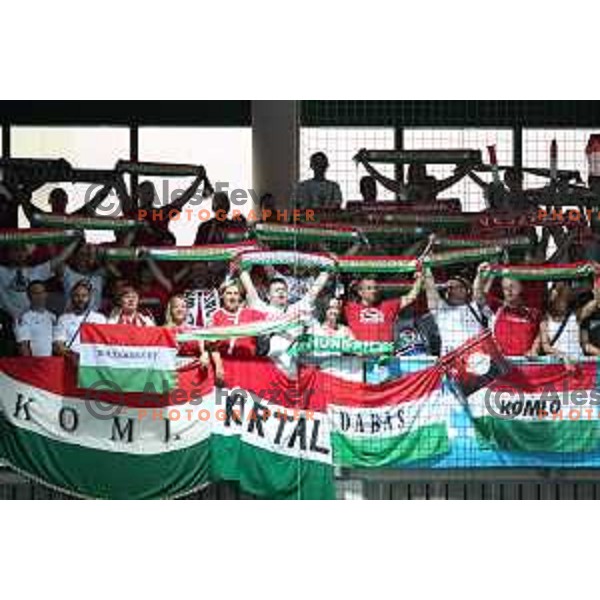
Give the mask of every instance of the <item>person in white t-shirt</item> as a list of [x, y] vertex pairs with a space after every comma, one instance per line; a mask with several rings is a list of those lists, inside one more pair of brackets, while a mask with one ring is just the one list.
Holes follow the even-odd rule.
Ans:
[[313, 178], [299, 182], [296, 186], [292, 196], [292, 204], [293, 208], [302, 210], [311, 208], [340, 209], [343, 201], [341, 190], [337, 182], [328, 180], [324, 177], [329, 166], [329, 162], [325, 153], [321, 152], [316, 152], [310, 158], [310, 166], [314, 174]]
[[574, 294], [572, 289], [563, 282], [557, 282], [550, 292], [547, 313], [540, 325], [540, 336], [541, 348], [546, 355], [556, 356], [565, 360], [577, 361], [584, 357], [581, 341], [580, 327], [582, 311], [574, 309]]
[[493, 314], [485, 304], [484, 296], [482, 292], [481, 271], [490, 266], [486, 263], [482, 263], [478, 268], [477, 275], [473, 285], [475, 292], [473, 301], [471, 286], [468, 280], [461, 277], [451, 277], [445, 284], [445, 297], [440, 296], [430, 269], [425, 270], [425, 284], [428, 306], [437, 324], [441, 340], [441, 356], [459, 347], [472, 337], [478, 334], [487, 326]]
[[56, 316], [46, 309], [47, 293], [44, 281], [34, 281], [29, 282], [26, 293], [30, 303], [30, 308], [23, 313], [15, 322], [15, 337], [18, 347], [18, 351], [21, 356], [30, 356], [43, 357], [52, 355], [52, 344], [53, 332], [56, 322]]
[[79, 241], [78, 239], [65, 248], [60, 254], [51, 260], [32, 266], [28, 264], [33, 251], [32, 247], [27, 245], [11, 247], [8, 251], [8, 264], [0, 266], [0, 308], [4, 309], [15, 321], [29, 306], [27, 291], [30, 281], [46, 281], [52, 277], [55, 271], [77, 248]]
[[269, 356], [283, 358], [292, 344], [302, 333], [306, 325], [310, 323], [313, 318], [316, 300], [319, 295], [329, 280], [329, 272], [321, 272], [308, 292], [302, 299], [292, 304], [289, 303], [289, 293], [287, 283], [282, 278], [275, 278], [270, 281], [267, 293], [268, 302], [264, 302], [259, 296], [248, 271], [243, 270], [240, 275], [240, 280], [246, 292], [247, 303], [249, 307], [266, 313], [273, 319], [291, 314], [298, 323], [298, 326], [272, 335], [270, 339], [270, 345]]
[[98, 312], [92, 310], [92, 284], [85, 279], [81, 279], [71, 287], [70, 302], [70, 309], [58, 318], [58, 322], [54, 330], [53, 340], [55, 354], [64, 356], [70, 353], [79, 353], [80, 345], [80, 328], [83, 323], [87, 323], [106, 324], [107, 320], [105, 316]]
[[292, 304], [302, 299], [308, 292], [315, 282], [316, 277], [309, 273], [306, 268], [292, 266], [277, 269], [271, 266], [266, 266], [265, 270], [268, 280], [279, 279], [285, 280], [288, 290], [288, 302]]

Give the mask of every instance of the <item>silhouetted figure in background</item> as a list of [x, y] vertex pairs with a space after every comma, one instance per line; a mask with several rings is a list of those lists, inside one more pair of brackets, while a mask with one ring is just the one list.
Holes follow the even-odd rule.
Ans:
[[325, 153], [321, 152], [317, 152], [312, 155], [310, 159], [310, 167], [313, 171], [314, 175], [312, 179], [305, 180], [298, 183], [292, 195], [292, 208], [303, 210], [306, 209], [337, 209], [341, 208], [343, 199], [340, 187], [337, 182], [326, 179], [325, 175], [330, 163]]
[[366, 149], [361, 149], [354, 158], [358, 162], [363, 165], [368, 174], [387, 189], [398, 195], [402, 201], [417, 202], [423, 202], [437, 199], [438, 194], [449, 188], [467, 175], [474, 165], [466, 163], [456, 166], [454, 174], [442, 180], [438, 180], [434, 177], [427, 174], [426, 164], [409, 164], [406, 183], [387, 177], [369, 164], [366, 158]]
[[364, 202], [368, 204], [374, 204], [377, 200], [378, 191], [377, 190], [377, 184], [375, 178], [367, 175], [362, 177], [359, 183], [360, 193], [362, 197]]
[[246, 219], [241, 215], [237, 215], [230, 220], [229, 215], [231, 205], [227, 193], [223, 192], [216, 192], [213, 197], [212, 206], [214, 214], [213, 218], [201, 224], [197, 232], [194, 245], [208, 245], [229, 243], [233, 241], [232, 236], [237, 237], [244, 237], [247, 227]]
[[274, 196], [270, 193], [266, 193], [261, 196], [259, 210], [258, 221], [263, 222], [277, 222], [278, 218], [277, 217], [276, 201]]

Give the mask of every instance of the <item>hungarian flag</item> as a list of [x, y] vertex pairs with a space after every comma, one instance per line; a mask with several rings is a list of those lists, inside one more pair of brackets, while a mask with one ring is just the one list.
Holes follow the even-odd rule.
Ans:
[[458, 391], [466, 397], [484, 387], [497, 378], [509, 372], [512, 364], [505, 358], [491, 332], [487, 330], [482, 333], [470, 339], [457, 349], [441, 358], [441, 362]]
[[204, 404], [198, 403], [198, 398], [210, 397], [214, 388], [212, 379], [192, 370], [179, 372], [176, 390], [168, 394], [136, 393], [120, 393], [109, 390], [83, 390], [78, 387], [76, 367], [72, 362], [61, 357], [0, 358], [0, 383], [3, 393], [0, 397], [0, 460], [19, 472], [54, 488], [80, 497], [110, 499], [145, 499], [172, 498], [187, 494], [210, 483], [210, 446], [211, 422], [203, 417]]
[[349, 380], [314, 367], [302, 367], [300, 373], [300, 388], [310, 393], [311, 404], [328, 406], [334, 464], [344, 467], [380, 467], [405, 464], [436, 458], [448, 452], [450, 444], [447, 425], [447, 414], [452, 399], [443, 385], [443, 371], [435, 366], [384, 383], [375, 385]]
[[177, 386], [167, 394], [130, 392], [124, 393], [104, 389], [84, 390], [78, 387], [75, 365], [62, 357], [0, 358], [0, 461], [22, 473], [56, 488], [83, 497], [126, 499], [150, 499], [180, 497], [215, 481], [237, 482], [243, 491], [261, 498], [280, 499], [328, 499], [334, 497], [334, 477], [326, 406], [317, 404], [308, 390], [299, 389], [298, 380], [288, 378], [267, 357], [243, 360], [224, 358], [225, 380], [223, 388], [216, 386], [210, 370], [189, 367], [177, 370]]
[[329, 421], [326, 399], [314, 389], [305, 387], [294, 377], [289, 377], [268, 358], [238, 359], [224, 357], [224, 386], [217, 391], [215, 397], [216, 418], [212, 418], [211, 455], [211, 472], [215, 480], [236, 481], [246, 492], [262, 497], [281, 499], [329, 499], [334, 497], [334, 483]]
[[79, 387], [84, 388], [100, 389], [125, 392], [153, 392], [162, 393], [173, 388], [176, 380], [175, 373], [176, 367], [177, 345], [174, 331], [168, 328], [158, 327], [135, 327], [127, 325], [107, 325], [83, 324], [81, 328], [81, 340], [78, 379]]
[[487, 448], [515, 452], [581, 453], [597, 449], [600, 444], [600, 430], [598, 426], [600, 395], [597, 391], [598, 385], [598, 370], [595, 362], [578, 364], [570, 367], [560, 364], [515, 365], [509, 373], [480, 389], [468, 398], [468, 404], [479, 443]]

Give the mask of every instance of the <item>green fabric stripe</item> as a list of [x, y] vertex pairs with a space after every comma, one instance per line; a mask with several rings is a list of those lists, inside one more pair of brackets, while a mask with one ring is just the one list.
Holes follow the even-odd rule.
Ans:
[[409, 259], [403, 260], [391, 260], [374, 258], [373, 260], [362, 260], [342, 259], [337, 262], [338, 271], [344, 273], [411, 273], [415, 271], [418, 261]]
[[450, 444], [445, 423], [436, 423], [416, 429], [404, 435], [380, 437], [374, 439], [358, 438], [332, 431], [331, 438], [334, 460], [334, 464], [344, 467], [382, 467], [399, 462], [404, 463], [431, 458], [449, 452]]
[[262, 240], [304, 240], [315, 241], [338, 240], [344, 240], [351, 242], [358, 238], [358, 233], [355, 231], [342, 230], [333, 228], [318, 228], [298, 227], [280, 226], [268, 224], [257, 224], [254, 229], [254, 233], [256, 237]]
[[498, 257], [502, 252], [502, 248], [494, 246], [468, 249], [450, 250], [446, 252], [434, 253], [423, 262], [428, 266], [433, 267], [437, 267], [455, 264], [475, 262], [478, 263], [488, 259]]
[[292, 264], [296, 267], [300, 266], [311, 267], [317, 267], [321, 270], [335, 270], [335, 263], [330, 257], [313, 255], [299, 252], [290, 257], [290, 251], [263, 251], [259, 252], [252, 252], [242, 255], [240, 263], [243, 269], [249, 268], [254, 266], [269, 265], [288, 265]]
[[122, 260], [129, 261], [142, 260], [144, 257], [143, 253], [146, 249], [149, 256], [156, 261], [172, 261], [176, 262], [189, 261], [228, 261], [244, 251], [249, 251], [256, 250], [256, 247], [245, 247], [242, 246], [234, 248], [220, 248], [216, 247], [204, 248], [189, 248], [167, 249], [163, 250], [155, 248], [147, 249], [143, 247], [121, 247], [99, 248], [99, 251], [104, 258], [111, 260]]
[[[79, 365], [78, 372], [78, 385], [83, 388], [89, 388], [109, 390], [117, 387], [119, 391], [128, 392], [147, 391], [151, 393], [154, 389], [158, 392], [174, 389], [177, 379], [175, 371], [152, 369], [120, 368], [102, 367]], [[106, 381], [106, 387], [101, 386]]]
[[187, 332], [182, 332], [177, 334], [177, 342], [206, 340], [207, 341], [215, 341], [232, 339], [244, 337], [254, 337], [297, 328], [299, 324], [298, 318], [290, 317], [275, 321], [259, 321], [238, 325], [213, 327], [209, 328], [201, 328]]
[[199, 167], [194, 165], [180, 164], [157, 163], [151, 162], [138, 162], [119, 160], [116, 166], [118, 172], [122, 172], [133, 173], [146, 176], [197, 176]]
[[133, 229], [139, 227], [141, 222], [131, 219], [116, 219], [97, 217], [91, 217], [61, 216], [37, 213], [34, 218], [35, 223], [41, 226], [46, 227], [70, 229], [103, 230], [117, 230], [119, 231]]
[[554, 452], [558, 453], [585, 452], [595, 449], [600, 442], [600, 425], [597, 421], [584, 419], [578, 420], [570, 420], [566, 419], [553, 421], [549, 418], [541, 421], [534, 421], [510, 420], [491, 417], [484, 417], [473, 420], [478, 441], [484, 446], [514, 452]]
[[368, 215], [358, 214], [350, 212], [340, 213], [338, 221], [348, 226], [353, 225], [359, 228], [367, 223], [367, 227], [371, 227], [375, 230], [380, 223], [390, 227], [395, 225], [408, 234], [411, 226], [415, 228], [423, 228], [424, 231], [433, 231], [440, 230], [446, 232], [451, 232], [467, 234], [474, 225], [473, 219], [460, 218], [456, 220], [455, 215], [432, 213], [418, 215], [402, 214]]
[[368, 226], [361, 228], [361, 232], [365, 235], [370, 242], [374, 242], [380, 240], [385, 240], [402, 241], [415, 239], [426, 235], [427, 230], [421, 227], [386, 226]]
[[483, 246], [498, 245], [496, 246], [515, 248], [522, 248], [531, 246], [531, 239], [525, 236], [518, 236], [513, 238], [493, 238], [489, 239], [483, 238], [464, 239], [441, 238], [436, 241], [436, 247], [451, 249], [462, 248], [479, 248]]
[[297, 240], [310, 241], [325, 241], [329, 239], [336, 240], [346, 240], [350, 242], [355, 240], [358, 235], [354, 232], [341, 234], [338, 232], [330, 232], [326, 230], [304, 231], [294, 230], [296, 231], [282, 232], [257, 232], [256, 237], [261, 240], [265, 241], [274, 240], [288, 240], [293, 241]]
[[[338, 262], [338, 271], [353, 273], [410, 273], [416, 270], [417, 260], [412, 259], [378, 259], [374, 257], [373, 260], [356, 260], [341, 258]], [[467, 248], [437, 253], [428, 257], [423, 261], [426, 266], [437, 267], [455, 264], [474, 262], [478, 262], [495, 257], [502, 253], [502, 248], [491, 246], [480, 248]]]
[[176, 252], [166, 250], [162, 251], [158, 249], [153, 249], [149, 251], [149, 255], [156, 261], [226, 261], [232, 259], [244, 249], [240, 248], [235, 249], [227, 248], [219, 249], [215, 247], [210, 249], [195, 249], [191, 250], [187, 249], [182, 249]]
[[481, 274], [486, 277], [504, 277], [521, 280], [553, 280], [553, 281], [566, 279], [583, 278], [593, 275], [594, 271], [592, 265], [582, 265], [575, 267], [557, 267], [552, 265], [528, 268], [526, 267], [504, 267], [500, 265], [496, 265]]
[[106, 248], [98, 247], [98, 253], [103, 259], [119, 261], [134, 261], [138, 259], [139, 251], [138, 253], [139, 247], [120, 247]]
[[482, 159], [480, 150], [472, 150], [468, 149], [464, 150], [449, 149], [447, 150], [366, 150], [363, 155], [366, 161], [377, 163], [407, 164], [411, 163], [422, 164], [460, 164], [469, 163], [480, 164]]
[[214, 480], [237, 481], [245, 492], [264, 498], [275, 499], [333, 499], [335, 495], [333, 472], [332, 466], [314, 461], [305, 460], [271, 452], [244, 442], [239, 436], [212, 435], [211, 440], [212, 472]]
[[352, 338], [348, 338], [321, 336], [316, 336], [304, 333], [288, 351], [288, 355], [295, 356], [302, 354], [306, 354], [311, 355], [315, 353], [353, 354], [366, 356], [371, 355], [380, 356], [384, 354], [391, 354], [395, 351], [393, 342], [380, 342], [356, 340]]
[[62, 242], [68, 243], [78, 237], [81, 237], [81, 233], [78, 231], [37, 232], [34, 231], [24, 230], [23, 233], [9, 232], [11, 233], [0, 233], [0, 245], [12, 245], [35, 244], [56, 244]]
[[73, 444], [66, 444], [11, 425], [4, 417], [0, 414], [0, 456], [25, 473], [60, 488], [88, 497], [115, 499], [155, 499], [182, 495], [210, 481], [209, 464], [210, 441], [206, 440], [192, 447], [154, 455], [133, 455], [95, 450]]

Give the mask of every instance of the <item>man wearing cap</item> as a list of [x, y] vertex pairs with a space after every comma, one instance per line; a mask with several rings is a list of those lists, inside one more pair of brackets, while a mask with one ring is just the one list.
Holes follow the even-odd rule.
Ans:
[[485, 303], [483, 294], [479, 292], [482, 285], [481, 272], [486, 266], [485, 262], [479, 266], [473, 286], [476, 291], [473, 295], [470, 282], [459, 275], [448, 279], [444, 287], [444, 297], [439, 293], [430, 269], [425, 270], [425, 287], [428, 306], [437, 324], [441, 339], [441, 356], [459, 347], [472, 337], [477, 335], [486, 327], [491, 316], [491, 312]]
[[292, 195], [292, 203], [293, 208], [302, 210], [311, 208], [340, 209], [342, 204], [342, 195], [340, 187], [337, 182], [325, 179], [325, 175], [329, 165], [328, 157], [322, 152], [316, 152], [310, 158], [310, 166], [314, 174], [313, 178], [298, 183]]
[[53, 338], [54, 353], [63, 356], [68, 354], [69, 352], [78, 353], [80, 345], [80, 330], [83, 323], [107, 324], [105, 316], [91, 309], [92, 289], [92, 285], [87, 279], [81, 279], [72, 286], [70, 294], [70, 310], [61, 315], [55, 328]]

